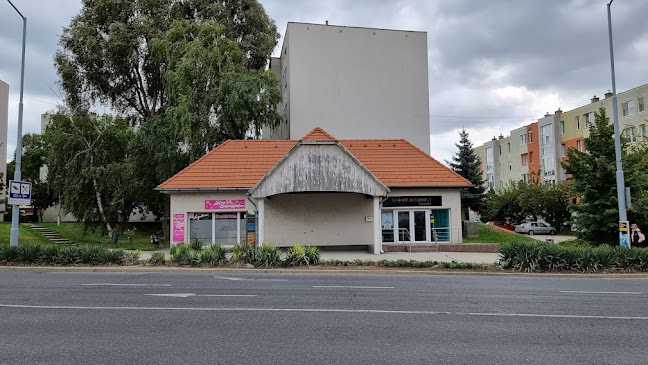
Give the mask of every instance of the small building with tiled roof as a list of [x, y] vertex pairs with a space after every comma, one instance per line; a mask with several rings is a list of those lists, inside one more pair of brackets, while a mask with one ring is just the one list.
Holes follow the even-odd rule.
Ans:
[[322, 246], [358, 245], [369, 246], [374, 253], [380, 253], [383, 244], [420, 244], [440, 242], [461, 243], [460, 190], [472, 186], [469, 182], [404, 139], [339, 140], [317, 127], [299, 140], [228, 140], [160, 185], [156, 189], [171, 196], [171, 243], [199, 240], [205, 244], [216, 243], [230, 245], [240, 242], [267, 242], [280, 247], [291, 246], [295, 244]]

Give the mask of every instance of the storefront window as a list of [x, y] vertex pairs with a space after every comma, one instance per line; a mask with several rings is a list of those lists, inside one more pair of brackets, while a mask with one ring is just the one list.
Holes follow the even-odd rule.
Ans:
[[381, 215], [382, 238], [382, 242], [394, 242], [394, 235], [393, 230], [394, 226], [393, 221], [393, 212], [389, 211], [390, 212], [383, 212]]
[[190, 213], [190, 241], [199, 240], [203, 246], [213, 243], [224, 245], [233, 245], [241, 241], [245, 241], [247, 237], [247, 229], [248, 227], [247, 216], [245, 212], [232, 212], [228, 213]]

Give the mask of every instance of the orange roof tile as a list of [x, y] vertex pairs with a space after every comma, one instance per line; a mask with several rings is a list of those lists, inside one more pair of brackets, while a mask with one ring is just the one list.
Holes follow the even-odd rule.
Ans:
[[316, 127], [311, 131], [299, 140], [302, 141], [306, 140], [313, 141], [337, 141], [334, 137], [329, 134], [319, 127]]
[[[162, 190], [193, 189], [244, 189], [253, 187], [288, 151], [301, 141], [337, 141], [332, 136], [320, 128], [315, 128], [299, 141], [291, 140], [228, 140], [157, 187]], [[340, 140], [338, 141], [384, 184], [389, 187], [461, 187], [470, 186], [471, 183], [404, 139], [392, 140]]]

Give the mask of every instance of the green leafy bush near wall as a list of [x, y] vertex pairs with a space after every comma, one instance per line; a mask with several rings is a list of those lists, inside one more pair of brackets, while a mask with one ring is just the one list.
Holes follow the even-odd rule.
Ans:
[[133, 264], [137, 263], [139, 257], [139, 253], [127, 253], [122, 250], [111, 250], [107, 248], [99, 246], [62, 246], [39, 244], [30, 244], [26, 243], [18, 246], [0, 246], [0, 264], [10, 265], [15, 264], [50, 265], [116, 265]]
[[648, 250], [640, 248], [631, 248], [606, 246], [590, 247], [586, 246], [568, 247], [542, 243], [513, 243], [502, 245], [500, 251], [500, 266], [505, 269], [528, 272], [557, 272], [561, 271], [582, 272], [617, 272], [648, 271]]
[[235, 264], [253, 264], [255, 259], [256, 248], [253, 244], [247, 243], [238, 243], [232, 247], [230, 251], [231, 253], [231, 262]]
[[282, 254], [281, 250], [277, 247], [270, 244], [264, 242], [261, 246], [257, 247], [254, 262], [254, 266], [258, 268], [269, 268], [281, 266], [283, 263], [282, 258]]

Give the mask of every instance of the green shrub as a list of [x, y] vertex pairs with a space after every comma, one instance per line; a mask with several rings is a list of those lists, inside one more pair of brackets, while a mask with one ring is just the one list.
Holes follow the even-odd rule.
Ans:
[[320, 251], [318, 247], [314, 246], [307, 246], [306, 248], [305, 246], [305, 251], [309, 266], [310, 265], [317, 265], [320, 263], [321, 257]]
[[190, 247], [194, 250], [198, 251], [202, 250], [203, 246], [202, 242], [200, 239], [196, 238], [191, 242]]
[[580, 239], [571, 239], [573, 240], [568, 240], [560, 242], [557, 243], [558, 246], [567, 247], [594, 247], [595, 245], [588, 241]]
[[255, 257], [254, 266], [258, 268], [266, 268], [277, 267], [282, 263], [281, 256], [281, 250], [277, 247], [264, 242], [263, 244], [256, 249], [256, 253]]
[[231, 252], [231, 259], [232, 263], [239, 264], [253, 264], [255, 261], [255, 257], [256, 249], [254, 245], [246, 242], [242, 242], [237, 244], [232, 247]]
[[40, 261], [45, 264], [50, 264], [54, 265], [59, 263], [59, 250], [60, 246], [50, 245], [44, 245], [41, 250], [40, 257]]
[[211, 244], [202, 250], [198, 252], [198, 257], [200, 265], [211, 266], [216, 266], [224, 264], [226, 261], [226, 250], [219, 244]]
[[287, 266], [305, 266], [309, 265], [309, 258], [307, 255], [306, 250], [302, 245], [296, 244], [287, 250], [286, 256], [283, 263]]
[[517, 243], [502, 245], [500, 252], [500, 265], [504, 268], [527, 272], [550, 271], [595, 272], [620, 270], [627, 271], [648, 271], [648, 250], [635, 248], [615, 247], [604, 245], [595, 247], [589, 246], [564, 246], [547, 244], [538, 242], [533, 244], [523, 243]]
[[166, 258], [164, 252], [154, 252], [148, 262], [151, 265], [164, 265], [166, 260]]
[[[73, 246], [65, 246], [60, 248], [57, 257], [57, 264], [64, 265], [75, 265], [80, 263], [79, 258], [78, 248]], [[99, 260], [98, 256], [98, 262], [103, 263]]]
[[197, 266], [200, 262], [198, 254], [192, 247], [192, 245], [182, 244], [175, 244], [170, 251], [171, 258], [171, 262], [181, 265], [186, 266]]
[[22, 244], [17, 247], [16, 254], [16, 261], [24, 263], [36, 263], [40, 260], [41, 248], [41, 244], [35, 244], [25, 243], [27, 244]]
[[101, 264], [107, 265], [114, 264], [122, 264], [123, 262], [124, 250], [112, 250], [102, 247], [102, 249], [97, 252], [97, 262]]

